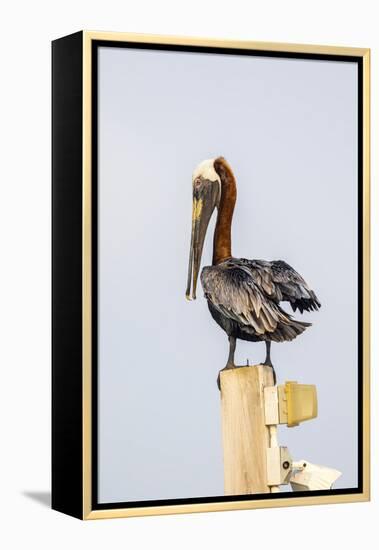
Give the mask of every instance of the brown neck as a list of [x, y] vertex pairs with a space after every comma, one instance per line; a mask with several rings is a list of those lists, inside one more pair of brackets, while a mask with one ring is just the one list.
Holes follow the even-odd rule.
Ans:
[[220, 177], [221, 181], [221, 195], [217, 219], [214, 236], [213, 257], [213, 265], [216, 265], [232, 256], [231, 247], [231, 227], [234, 208], [237, 194], [235, 178], [230, 166], [224, 158], [220, 157], [215, 160], [214, 165], [216, 171]]

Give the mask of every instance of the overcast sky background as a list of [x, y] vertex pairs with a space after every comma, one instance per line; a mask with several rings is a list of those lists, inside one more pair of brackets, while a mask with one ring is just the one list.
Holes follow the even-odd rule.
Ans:
[[[272, 344], [272, 357], [280, 384], [289, 379], [318, 385], [319, 418], [294, 428], [280, 427], [280, 444], [288, 447], [293, 457], [339, 469], [343, 474], [335, 487], [354, 487], [357, 483], [357, 71], [355, 63], [130, 50], [110, 47], [100, 49], [99, 62], [99, 502], [215, 496], [224, 494], [219, 392], [216, 385], [217, 372], [227, 363], [228, 339], [211, 317], [200, 289], [196, 303], [184, 301], [191, 225], [191, 172], [201, 160], [223, 154], [231, 164], [237, 178], [238, 196], [233, 225], [233, 254], [238, 257], [284, 260], [300, 272], [317, 293], [322, 303], [322, 310], [301, 316], [315, 324], [292, 343]], [[237, 363], [259, 363], [265, 358], [264, 343], [237, 342]], [[210, 265], [213, 224], [209, 227], [202, 265]]]

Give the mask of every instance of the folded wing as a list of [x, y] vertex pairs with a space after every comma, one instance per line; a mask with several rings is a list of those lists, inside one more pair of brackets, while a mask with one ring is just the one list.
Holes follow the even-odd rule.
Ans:
[[[309, 323], [303, 323], [295, 320], [280, 307], [279, 302], [292, 293], [292, 287], [286, 292], [284, 285], [288, 285], [287, 280], [282, 276], [283, 281], [277, 282], [273, 279], [277, 276], [275, 270], [280, 274], [280, 266], [270, 270], [270, 264], [275, 262], [253, 261], [233, 258], [218, 265], [204, 268], [201, 275], [201, 281], [206, 297], [221, 314], [238, 323], [240, 330], [247, 332], [252, 331], [258, 336], [276, 341], [291, 340], [306, 329]], [[299, 300], [304, 298], [298, 290], [297, 307], [302, 304]]]

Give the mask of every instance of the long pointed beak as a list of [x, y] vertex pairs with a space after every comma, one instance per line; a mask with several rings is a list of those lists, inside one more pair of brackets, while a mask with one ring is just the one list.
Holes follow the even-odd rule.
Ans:
[[192, 299], [196, 300], [196, 295], [197, 283], [200, 267], [203, 248], [206, 232], [213, 212], [217, 204], [219, 192], [219, 186], [218, 182], [212, 182], [205, 180], [203, 185], [193, 193], [192, 223], [191, 238], [186, 294], [186, 299], [191, 301], [191, 282], [192, 284]]
[[189, 256], [188, 273], [187, 281], [186, 294], [186, 299], [191, 302], [191, 282], [193, 266], [193, 255], [194, 257], [193, 250], [194, 237], [195, 229], [195, 222], [193, 216], [192, 219], [192, 226], [191, 235], [190, 252]]
[[191, 281], [192, 283], [192, 299], [196, 300], [196, 290], [201, 258], [206, 232], [210, 217], [206, 222], [202, 214], [203, 204], [203, 198], [194, 198], [193, 202], [192, 223], [191, 240], [189, 260], [186, 295], [186, 299], [191, 301]]

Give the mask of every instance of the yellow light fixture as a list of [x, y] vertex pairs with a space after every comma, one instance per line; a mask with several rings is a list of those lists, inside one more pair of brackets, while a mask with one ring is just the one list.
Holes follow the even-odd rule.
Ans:
[[295, 381], [287, 381], [283, 386], [278, 386], [279, 408], [279, 413], [280, 423], [286, 423], [288, 427], [298, 426], [302, 422], [316, 418], [318, 413], [317, 400], [317, 391], [315, 385], [299, 384]]

